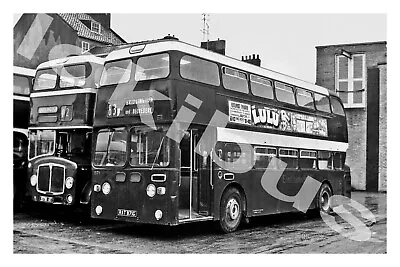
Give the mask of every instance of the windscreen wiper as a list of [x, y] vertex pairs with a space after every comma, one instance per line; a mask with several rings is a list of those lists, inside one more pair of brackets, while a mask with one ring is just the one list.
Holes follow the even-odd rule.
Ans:
[[164, 135], [161, 141], [160, 146], [159, 146], [157, 151], [156, 156], [152, 164], [151, 170], [153, 169], [154, 165], [158, 158], [163, 144], [165, 137], [165, 135]]

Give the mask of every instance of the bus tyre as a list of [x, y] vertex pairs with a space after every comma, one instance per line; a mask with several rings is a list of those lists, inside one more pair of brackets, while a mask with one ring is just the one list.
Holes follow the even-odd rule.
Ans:
[[243, 215], [242, 198], [240, 192], [235, 188], [230, 188], [224, 192], [221, 202], [220, 207], [220, 229], [225, 233], [229, 233], [235, 231], [239, 225], [241, 221]]
[[331, 211], [332, 213], [331, 202], [331, 197], [333, 196], [332, 191], [329, 185], [325, 183], [321, 186], [318, 197], [318, 207], [319, 211], [324, 213], [329, 214]]

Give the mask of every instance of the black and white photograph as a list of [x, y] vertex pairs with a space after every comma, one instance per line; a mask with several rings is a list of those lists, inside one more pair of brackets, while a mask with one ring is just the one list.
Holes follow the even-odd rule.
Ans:
[[[215, 11], [204, 3], [198, 3], [197, 11], [152, 10], [150, 5], [143, 14], [134, 8], [135, 3], [122, 1], [117, 12], [94, 13], [108, 8], [85, 8], [73, 13], [45, 13], [64, 9], [53, 6], [42, 10], [25, 8], [21, 14], [13, 10], [13, 115], [4, 114], [13, 125], [13, 169], [7, 177], [8, 234], [7, 249], [19, 261], [21, 254], [320, 254], [387, 254], [388, 116], [387, 74], [388, 14], [379, 10], [362, 13], [344, 9], [340, 13], [340, 0], [332, 11], [293, 13], [293, 8], [274, 13], [265, 8], [252, 8], [253, 13]], [[144, 264], [162, 264], [162, 258], [145, 258]], [[13, 188], [13, 206], [10, 200], [11, 184]]]

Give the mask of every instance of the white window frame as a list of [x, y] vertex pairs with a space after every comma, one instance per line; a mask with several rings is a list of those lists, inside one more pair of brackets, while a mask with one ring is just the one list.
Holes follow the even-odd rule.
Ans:
[[[96, 33], [101, 34], [101, 24], [97, 22], [91, 21], [91, 31]], [[93, 26], [95, 25], [98, 25], [98, 32], [96, 29], [95, 31]]]
[[[82, 50], [81, 53], [83, 54], [85, 52], [90, 50], [90, 43], [85, 41], [82, 41], [81, 46]], [[87, 45], [87, 49], [85, 49], [85, 45]]]
[[[365, 54], [361, 53], [356, 53], [351, 55], [351, 59], [342, 55], [335, 55], [335, 91], [339, 94], [339, 82], [346, 82], [347, 80], [348, 86], [348, 91], [350, 92], [354, 91], [354, 81], [362, 81], [362, 89], [365, 89], [362, 92], [362, 103], [353, 103], [353, 93], [347, 93], [347, 103], [343, 103], [344, 108], [364, 108], [366, 105], [366, 76], [367, 72], [366, 63], [366, 58]], [[353, 57], [356, 56], [362, 56], [362, 69], [363, 67], [362, 74], [362, 78], [354, 78], [353, 75], [354, 66], [354, 62]], [[339, 58], [346, 58], [348, 63], [348, 74], [347, 79], [339, 79]]]

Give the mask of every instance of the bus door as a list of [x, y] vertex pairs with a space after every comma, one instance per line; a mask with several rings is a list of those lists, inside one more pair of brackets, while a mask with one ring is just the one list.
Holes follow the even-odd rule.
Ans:
[[210, 215], [211, 207], [211, 201], [210, 168], [210, 157], [205, 157], [195, 152], [196, 146], [201, 137], [197, 130], [188, 130], [185, 134], [180, 144], [181, 172], [179, 190], [179, 220], [188, 219], [196, 219]]

